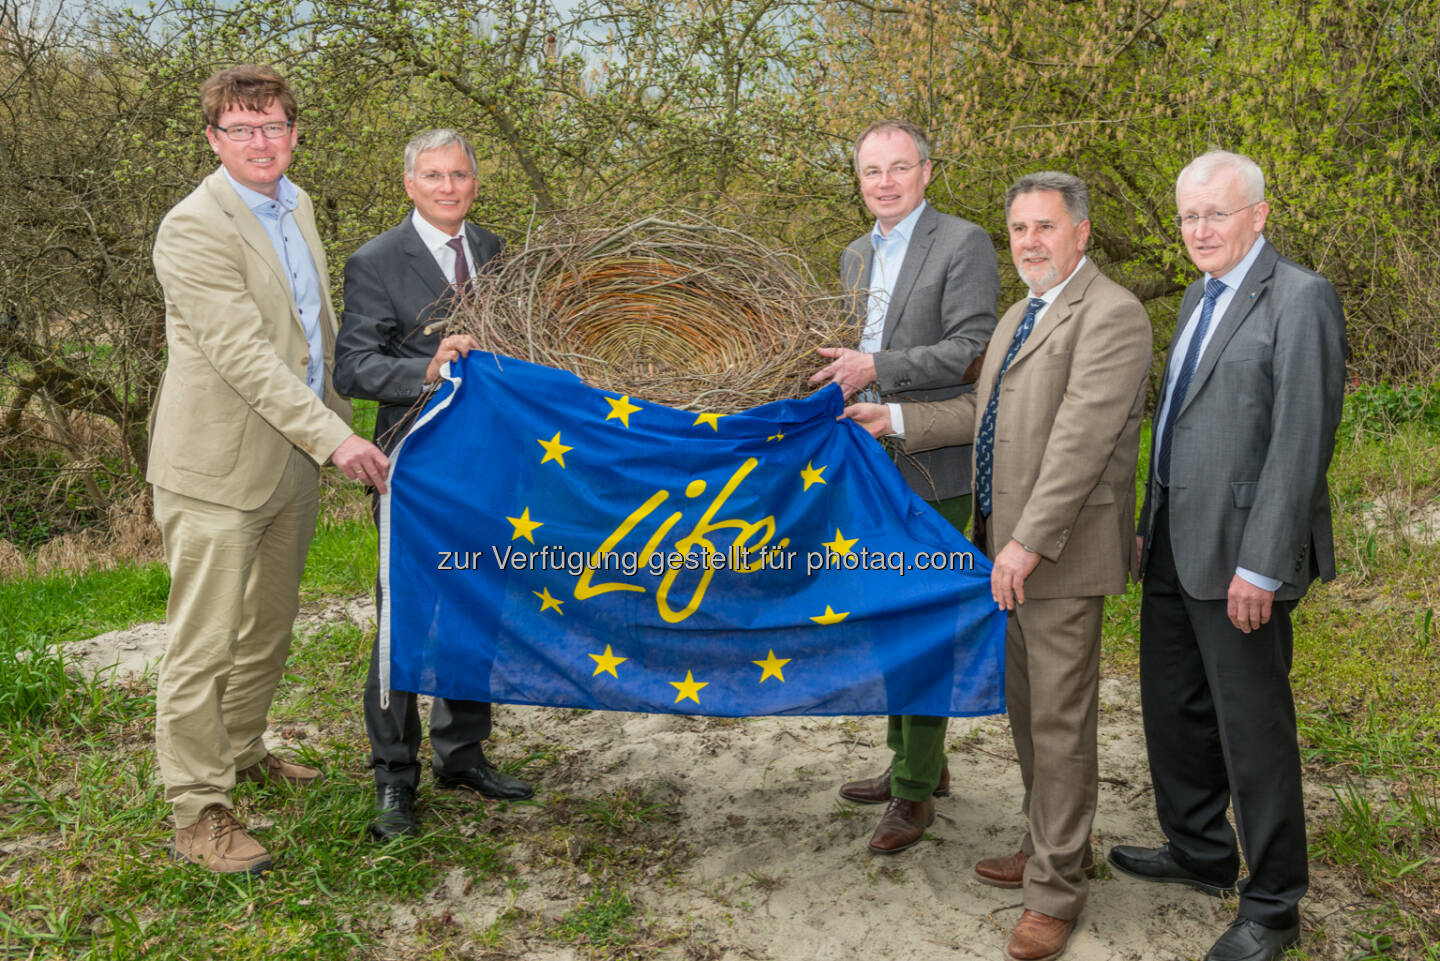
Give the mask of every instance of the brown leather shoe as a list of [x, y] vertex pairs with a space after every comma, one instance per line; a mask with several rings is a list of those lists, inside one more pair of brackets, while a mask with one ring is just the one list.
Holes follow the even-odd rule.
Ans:
[[309, 786], [321, 777], [321, 770], [285, 760], [272, 753], [267, 753], [258, 763], [236, 772], [236, 784], [247, 781], [265, 784], [283, 782], [296, 786]]
[[[880, 804], [889, 802], [892, 798], [890, 786], [893, 767], [887, 767], [883, 773], [877, 777], [844, 783], [839, 791], [841, 797], [856, 803], [865, 804]], [[948, 796], [950, 792], [950, 773], [947, 764], [942, 767], [939, 784], [933, 793], [934, 797]]]
[[900, 798], [892, 798], [869, 843], [869, 849], [875, 853], [892, 854], [912, 846], [922, 838], [925, 830], [935, 819], [933, 796], [917, 803]]
[[171, 856], [176, 860], [193, 863], [218, 873], [243, 873], [253, 875], [263, 874], [272, 868], [272, 861], [266, 849], [251, 837], [230, 809], [216, 802], [204, 808], [195, 824], [177, 830]]
[[[1024, 870], [1028, 857], [1022, 850], [1011, 855], [984, 859], [976, 863], [974, 870], [977, 880], [988, 885], [1005, 889], [1018, 889], [1022, 887]], [[1085, 878], [1094, 879], [1096, 871], [1095, 866], [1092, 860], [1082, 868]]]
[[1012, 961], [1052, 961], [1063, 953], [1075, 922], [1054, 918], [1039, 912], [1026, 909], [1012, 932], [1005, 950], [1005, 956]]

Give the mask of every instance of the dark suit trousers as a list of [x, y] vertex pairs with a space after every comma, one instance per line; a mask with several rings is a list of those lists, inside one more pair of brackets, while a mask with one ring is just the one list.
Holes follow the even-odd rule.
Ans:
[[[365, 727], [372, 748], [371, 761], [377, 786], [399, 783], [417, 787], [419, 779], [418, 753], [421, 734], [417, 696], [408, 692], [391, 690], [388, 709], [381, 707], [378, 636], [372, 650], [363, 700]], [[491, 706], [485, 702], [434, 698], [430, 715], [430, 739], [436, 768], [456, 772], [479, 766], [484, 759], [482, 742], [491, 732]], [[385, 601], [378, 576], [376, 586], [377, 624]], [[372, 500], [372, 518], [378, 515], [378, 497]]]
[[1167, 506], [1161, 504], [1144, 578], [1141, 614], [1141, 690], [1145, 732], [1160, 824], [1178, 860], [1207, 876], [1226, 881], [1238, 872], [1236, 836], [1225, 816], [1233, 800], [1236, 824], [1250, 874], [1241, 891], [1239, 916], [1274, 928], [1298, 924], [1298, 903], [1308, 888], [1308, 864], [1294, 704], [1288, 678], [1292, 660], [1291, 602], [1275, 602], [1269, 623], [1247, 635], [1229, 621], [1226, 600], [1199, 600], [1184, 592], [1176, 573]]

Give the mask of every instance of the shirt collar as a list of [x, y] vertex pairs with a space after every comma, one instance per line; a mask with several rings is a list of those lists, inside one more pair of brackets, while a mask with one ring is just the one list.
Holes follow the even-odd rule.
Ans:
[[914, 210], [891, 229], [888, 235], [881, 232], [878, 218], [873, 228], [871, 236], [873, 245], [877, 247], [892, 239], [898, 238], [907, 244], [917, 222], [926, 206], [926, 201], [922, 198], [921, 202]]
[[1063, 290], [1088, 261], [1088, 256], [1083, 256], [1072, 271], [1065, 279], [1042, 294], [1037, 295], [1031, 292], [1030, 297], [1038, 297], [1048, 305], [1053, 304]]
[[412, 213], [412, 223], [425, 246], [433, 252], [447, 245], [450, 239], [464, 236], [464, 227], [453, 237], [436, 227], [423, 217], [416, 208]]
[[258, 214], [265, 210], [272, 204], [277, 203], [287, 211], [293, 211], [298, 203], [298, 189], [284, 174], [277, 183], [277, 196], [272, 198], [239, 183], [230, 173], [228, 169], [222, 167], [227, 180], [249, 209]]
[[[1244, 258], [1233, 268], [1224, 275], [1218, 278], [1226, 287], [1233, 291], [1238, 288], [1254, 264], [1265, 243], [1263, 234], [1258, 237]], [[1206, 273], [1205, 277], [1210, 279], [1212, 275]]]

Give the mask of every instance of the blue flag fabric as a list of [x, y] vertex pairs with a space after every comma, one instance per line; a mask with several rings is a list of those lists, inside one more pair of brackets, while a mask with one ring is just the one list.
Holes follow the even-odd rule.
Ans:
[[730, 416], [682, 411], [591, 388], [570, 373], [474, 351], [455, 365], [394, 455], [389, 492], [381, 502], [381, 643], [382, 688], [492, 702], [727, 716], [869, 714], [968, 716], [1003, 712], [1004, 616], [990, 598], [988, 562], [968, 541], [910, 490], [881, 447], [852, 421], [837, 421], [843, 396], [833, 384], [802, 400], [782, 400]]

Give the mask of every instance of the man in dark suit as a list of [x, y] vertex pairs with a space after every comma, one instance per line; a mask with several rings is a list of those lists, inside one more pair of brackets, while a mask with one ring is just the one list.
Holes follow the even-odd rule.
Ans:
[[1095, 874], [1090, 835], [1098, 794], [1097, 723], [1101, 626], [1105, 595], [1123, 593], [1136, 566], [1132, 533], [1136, 457], [1152, 351], [1152, 333], [1144, 308], [1134, 295], [1109, 279], [1084, 255], [1089, 238], [1088, 191], [1081, 179], [1058, 171], [1020, 177], [1007, 194], [1006, 211], [1012, 258], [1031, 295], [1010, 308], [996, 328], [996, 349], [987, 352], [974, 392], [937, 403], [851, 406], [844, 412], [876, 436], [902, 432], [907, 451], [973, 440], [976, 454], [974, 540], [993, 561], [992, 595], [1007, 611], [1006, 702], [1024, 785], [1028, 825], [1017, 851], [979, 861], [974, 874], [984, 884], [1023, 891], [1024, 911], [1005, 949], [1010, 961], [1038, 961], [1059, 956], [1087, 900], [1087, 879]]
[[[478, 346], [469, 335], [442, 336], [425, 328], [444, 319], [463, 285], [501, 250], [500, 238], [464, 220], [478, 192], [478, 163], [471, 143], [454, 130], [438, 129], [421, 133], [405, 147], [405, 188], [416, 209], [397, 226], [367, 243], [345, 262], [344, 307], [336, 351], [335, 382], [344, 395], [380, 401], [374, 437], [387, 453], [394, 449], [407, 427], [407, 414], [423, 394], [439, 382], [441, 366]], [[407, 692], [389, 691], [388, 708], [381, 705], [378, 646], [373, 648], [364, 696], [364, 710], [377, 786], [376, 816], [371, 833], [379, 841], [415, 833], [414, 800], [419, 777], [418, 752], [420, 729], [415, 695]], [[481, 745], [491, 730], [490, 704], [438, 698], [432, 704], [430, 727], [436, 783], [443, 788], [465, 788], [494, 799], [521, 799], [533, 795], [529, 785], [498, 770], [487, 760]], [[377, 614], [384, 601], [377, 582]]]
[[1291, 611], [1313, 579], [1334, 577], [1327, 471], [1342, 404], [1346, 346], [1343, 311], [1329, 282], [1276, 253], [1261, 234], [1268, 215], [1261, 169], [1245, 156], [1214, 150], [1194, 160], [1177, 179], [1178, 224], [1190, 258], [1205, 275], [1185, 292], [1155, 419], [1152, 465], [1137, 534], [1144, 580], [1141, 614], [1141, 692], [1148, 751], [1160, 824], [1168, 842], [1158, 849], [1119, 845], [1109, 855], [1117, 870], [1145, 880], [1180, 883], [1216, 896], [1235, 891], [1240, 855], [1225, 810], [1231, 802], [1250, 875], [1241, 889], [1238, 917], [1207, 953], [1206, 961], [1270, 961], [1299, 940], [1298, 902], [1309, 886], [1294, 703], [1288, 681], [1292, 655]]
[[[853, 297], [853, 312], [860, 331], [859, 349], [823, 347], [819, 352], [831, 361], [810, 379], [839, 383], [848, 398], [862, 390], [861, 399], [945, 400], [972, 390], [980, 359], [994, 327], [999, 284], [996, 251], [986, 231], [971, 222], [937, 212], [924, 201], [931, 174], [930, 145], [922, 130], [904, 121], [886, 120], [870, 125], [855, 142], [854, 163], [866, 206], [877, 219], [873, 230], [850, 244], [840, 259], [841, 280]], [[928, 802], [932, 795], [949, 793], [944, 753], [945, 717], [890, 717], [886, 741], [893, 754], [892, 766], [878, 776], [844, 784], [840, 796], [857, 803]], [[900, 458], [899, 466], [913, 488], [962, 532], [970, 513], [971, 445], [966, 443]], [[908, 806], [890, 804], [869, 845], [877, 853], [891, 853], [909, 846], [924, 832]]]

